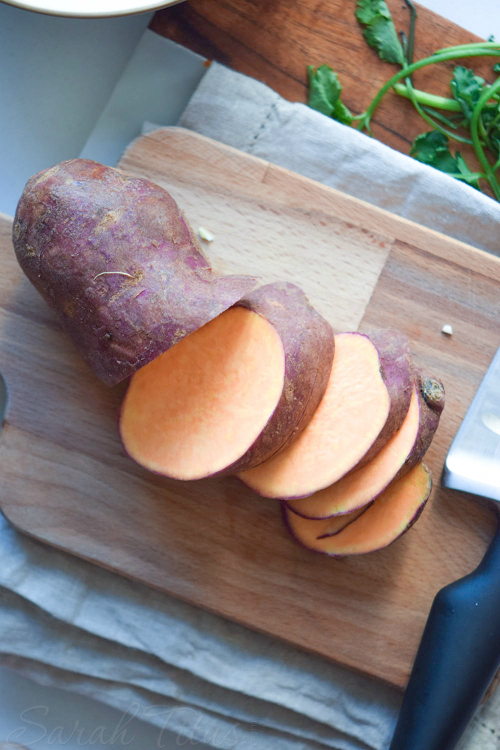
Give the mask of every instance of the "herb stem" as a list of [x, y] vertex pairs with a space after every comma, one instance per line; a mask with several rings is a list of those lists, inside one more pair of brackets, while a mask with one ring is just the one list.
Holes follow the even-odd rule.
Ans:
[[403, 48], [403, 54], [406, 61], [408, 64], [408, 40], [404, 31], [400, 31], [402, 50]]
[[[449, 60], [456, 59], [459, 55], [454, 51], [460, 48], [455, 47], [415, 62], [399, 71], [387, 81], [374, 98], [365, 112], [357, 127], [360, 131], [365, 127], [370, 133], [370, 121], [373, 114], [379, 105], [386, 93], [397, 83], [403, 79], [408, 77], [414, 72], [428, 65]], [[500, 57], [500, 45], [496, 44], [488, 47], [488, 43], [483, 43], [472, 50], [470, 45], [467, 54], [468, 57], [487, 56]]]
[[411, 79], [408, 77], [406, 80], [407, 93], [415, 108], [419, 115], [433, 128], [449, 138], [462, 143], [468, 144], [472, 144], [472, 140], [452, 132], [437, 122], [422, 109], [415, 95], [415, 90], [412, 85]]
[[464, 56], [469, 56], [464, 54], [470, 50], [474, 51], [479, 48], [487, 50], [500, 50], [500, 42], [491, 42], [481, 41], [483, 42], [470, 43], [462, 45], [458, 45], [445, 48], [436, 51], [433, 55], [436, 55], [451, 51], [458, 53], [460, 53], [456, 55], [457, 57]]
[[410, 12], [410, 18], [409, 31], [408, 38], [406, 46], [406, 60], [409, 66], [413, 63], [414, 49], [415, 28], [415, 24], [417, 17], [417, 12], [415, 6], [411, 0], [404, 0]]
[[500, 201], [500, 185], [497, 180], [495, 173], [495, 167], [492, 166], [486, 156], [478, 133], [480, 119], [482, 110], [492, 95], [500, 91], [500, 76], [493, 85], [483, 91], [476, 104], [473, 110], [470, 123], [470, 127], [471, 135], [476, 155], [483, 169], [495, 195], [496, 199]]
[[426, 107], [425, 105], [421, 105], [423, 110], [429, 115], [455, 130], [459, 129], [459, 125], [455, 122], [452, 122], [451, 118], [445, 117], [440, 111], [433, 108]]
[[[456, 112], [461, 112], [459, 102], [453, 99], [435, 95], [418, 89], [413, 88], [413, 91], [419, 104], [447, 111]], [[401, 96], [407, 98], [411, 98], [408, 91], [407, 86], [401, 83], [396, 83], [392, 88]]]
[[482, 118], [479, 118], [478, 123], [478, 127], [481, 137], [483, 140], [487, 139], [487, 133]]

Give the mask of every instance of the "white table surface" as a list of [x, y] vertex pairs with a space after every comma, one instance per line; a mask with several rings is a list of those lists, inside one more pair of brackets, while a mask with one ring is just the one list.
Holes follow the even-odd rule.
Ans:
[[[143, 120], [167, 125], [175, 123], [203, 74], [202, 59], [171, 43], [160, 43], [143, 37], [151, 16], [147, 14], [125, 18], [86, 20], [48, 17], [13, 8], [0, 2], [0, 88], [3, 110], [0, 120], [0, 141], [3, 145], [0, 179], [0, 211], [12, 215], [18, 198], [28, 177], [35, 172], [66, 158], [81, 154], [112, 164], [121, 154], [122, 147], [138, 134]], [[0, 742], [9, 739], [40, 750], [62, 746], [74, 750], [85, 745], [143, 750], [154, 747], [169, 750], [181, 746], [185, 741], [140, 720], [132, 705], [128, 717], [89, 698], [41, 686], [5, 668], [0, 668]], [[422, 4], [484, 38], [493, 34], [500, 41], [500, 9], [497, 0], [419, 0]], [[133, 65], [126, 62], [137, 47]], [[158, 98], [158, 86], [165, 94]]]

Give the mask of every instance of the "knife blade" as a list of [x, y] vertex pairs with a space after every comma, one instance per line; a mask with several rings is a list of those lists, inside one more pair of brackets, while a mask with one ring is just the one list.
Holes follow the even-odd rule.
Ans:
[[[401, 707], [390, 750], [454, 750], [500, 665], [500, 530], [497, 524], [497, 530], [478, 568], [467, 576], [443, 588], [436, 596], [430, 611]], [[498, 501], [494, 504], [498, 516], [500, 497], [500, 348], [492, 361], [450, 447], [443, 470], [442, 483], [445, 487]]]
[[495, 500], [500, 502], [500, 348], [491, 363], [452, 443], [445, 462], [442, 480], [444, 486]]

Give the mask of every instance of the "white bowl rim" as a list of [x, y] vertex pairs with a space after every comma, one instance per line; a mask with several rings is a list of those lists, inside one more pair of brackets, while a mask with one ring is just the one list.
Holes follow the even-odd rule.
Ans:
[[175, 4], [183, 0], [102, 0], [90, 2], [83, 0], [2, 0], [8, 4], [21, 9], [48, 15], [78, 18], [86, 18], [113, 17], [138, 14], [157, 10]]

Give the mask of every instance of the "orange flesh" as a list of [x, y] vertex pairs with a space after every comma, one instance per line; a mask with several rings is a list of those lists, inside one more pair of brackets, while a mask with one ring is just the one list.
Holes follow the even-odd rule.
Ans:
[[390, 405], [390, 398], [380, 372], [380, 364], [377, 350], [368, 338], [360, 334], [349, 333], [335, 335], [335, 354], [329, 382], [324, 396], [311, 421], [294, 443], [274, 457], [257, 467], [240, 473], [239, 477], [249, 486], [265, 497], [286, 499], [307, 496], [334, 483], [354, 467], [364, 456], [380, 432], [388, 417]]
[[196, 331], [133, 375], [124, 401], [120, 421], [120, 432], [124, 446], [131, 458], [152, 471], [178, 479], [191, 480], [211, 475], [229, 466], [246, 453], [261, 433], [278, 405], [284, 387], [285, 371], [285, 355], [281, 341], [274, 327], [260, 315], [242, 307], [233, 307]]
[[400, 429], [378, 455], [364, 467], [349, 474], [331, 486], [309, 497], [288, 501], [289, 509], [307, 518], [318, 519], [328, 518], [340, 514], [348, 513], [369, 503], [391, 482], [401, 468], [412, 449], [418, 434], [420, 413], [418, 393], [414, 387], [408, 413]]
[[[406, 475], [391, 485], [363, 512], [360, 508], [352, 514], [332, 519], [314, 520], [302, 518], [290, 511], [286, 511], [286, 521], [294, 537], [302, 544], [312, 550], [331, 555], [351, 555], [362, 554], [384, 548], [404, 533], [429, 497], [431, 486], [431, 476], [424, 464], [420, 463]], [[361, 514], [338, 533], [335, 524], [341, 519], [347, 519], [355, 513]]]

